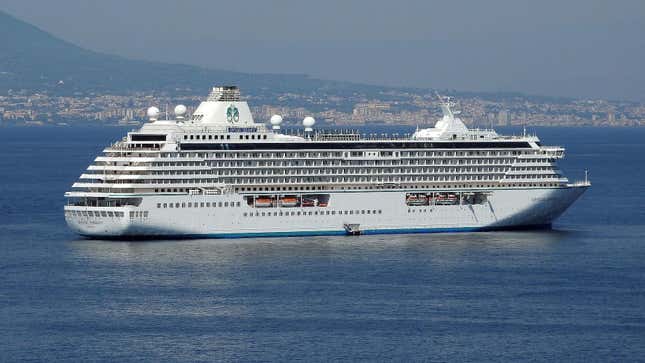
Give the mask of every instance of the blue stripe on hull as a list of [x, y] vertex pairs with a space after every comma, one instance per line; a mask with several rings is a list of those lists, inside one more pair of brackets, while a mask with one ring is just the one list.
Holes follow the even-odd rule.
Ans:
[[[396, 229], [378, 229], [362, 230], [360, 234], [365, 235], [392, 234], [411, 234], [434, 233], [449, 233], [470, 232], [487, 231], [540, 229], [551, 228], [551, 224], [547, 225], [518, 226], [510, 227], [465, 227], [443, 228], [418, 228]], [[201, 237], [212, 238], [238, 238], [261, 237], [284, 237], [309, 236], [350, 235], [344, 230], [338, 231], [315, 231], [293, 232], [272, 232], [250, 233], [218, 234], [210, 234]]]
[[[345, 230], [328, 230], [324, 231], [304, 231], [282, 232], [264, 232], [230, 233], [198, 234], [174, 235], [150, 235], [128, 236], [114, 236], [110, 237], [104, 236], [85, 236], [90, 238], [99, 239], [138, 240], [163, 239], [192, 239], [215, 238], [247, 238], [270, 237], [287, 237], [310, 236], [330, 236], [349, 235]], [[504, 227], [465, 227], [443, 228], [416, 228], [394, 229], [372, 229], [360, 231], [362, 235], [391, 234], [408, 234], [431, 233], [450, 233], [465, 232], [515, 230], [547, 229], [551, 228], [551, 224], [544, 224], [542, 225], [508, 226]]]
[[265, 237], [286, 237], [309, 236], [325, 236], [342, 235], [346, 235], [346, 232], [343, 230], [333, 230], [329, 231], [306, 231], [284, 232], [268, 232], [246, 233], [233, 233], [211, 234], [197, 236], [200, 238], [242, 238]]

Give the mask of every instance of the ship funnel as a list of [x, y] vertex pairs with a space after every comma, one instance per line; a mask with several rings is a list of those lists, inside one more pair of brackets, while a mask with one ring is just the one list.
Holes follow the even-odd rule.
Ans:
[[213, 87], [206, 101], [216, 102], [220, 102], [222, 101], [226, 102], [235, 101], [240, 101], [240, 89], [236, 86], [222, 86], [218, 87]]

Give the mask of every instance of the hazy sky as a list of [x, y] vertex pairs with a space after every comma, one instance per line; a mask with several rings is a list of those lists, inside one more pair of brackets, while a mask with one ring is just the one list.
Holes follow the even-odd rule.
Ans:
[[62, 38], [87, 48], [134, 58], [193, 64], [216, 68], [253, 72], [284, 73], [305, 73], [319, 78], [354, 81], [373, 84], [446, 88], [479, 91], [518, 91], [534, 94], [645, 100], [645, 0], [625, 1], [571, 0], [487, 1], [406, 1], [396, 0], [346, 1], [326, 0], [314, 1], [188, 0], [184, 1], [146, 0], [73, 1], [69, 0], [0, 0], [0, 8]]

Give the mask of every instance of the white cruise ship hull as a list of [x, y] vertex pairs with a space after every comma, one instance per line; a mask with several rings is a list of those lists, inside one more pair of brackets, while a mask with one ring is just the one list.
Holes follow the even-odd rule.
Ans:
[[174, 119], [158, 120], [159, 110], [154, 107], [148, 109], [149, 122], [103, 150], [66, 194], [65, 218], [71, 229], [84, 236], [107, 238], [234, 237], [472, 231], [550, 226], [590, 185], [586, 177], [584, 183], [571, 184], [557, 167], [556, 160], [564, 157], [564, 147], [543, 146], [537, 136], [502, 136], [491, 130], [469, 129], [451, 110], [451, 100], [438, 97], [443, 117], [431, 128], [419, 129], [409, 137], [365, 135], [350, 131], [326, 132], [313, 130], [315, 121], [311, 116], [303, 119], [304, 135], [287, 135], [280, 131], [281, 115], [272, 115], [270, 131], [264, 124], [254, 122], [248, 104], [241, 99], [239, 89], [234, 86], [214, 87], [208, 97], [186, 119], [186, 106], [177, 105]]
[[[551, 188], [499, 189], [487, 191], [487, 200], [480, 204], [435, 205], [410, 206], [405, 203], [406, 191], [361, 191], [329, 192], [330, 198], [327, 206], [297, 207], [269, 207], [263, 208], [248, 206], [242, 194], [202, 195], [155, 195], [143, 196], [141, 204], [137, 207], [100, 208], [81, 206], [65, 206], [65, 216], [67, 223], [72, 230], [83, 236], [102, 238], [219, 238], [275, 236], [334, 235], [351, 234], [421, 233], [494, 230], [547, 227], [567, 209], [587, 188], [589, 184], [571, 185]], [[179, 205], [179, 208], [160, 207], [165, 204]]]

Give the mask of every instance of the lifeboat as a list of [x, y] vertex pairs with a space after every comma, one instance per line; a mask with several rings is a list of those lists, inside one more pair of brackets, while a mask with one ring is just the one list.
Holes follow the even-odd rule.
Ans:
[[293, 207], [297, 206], [298, 203], [297, 198], [293, 197], [284, 197], [280, 199], [281, 205], [281, 206], [286, 207]]
[[313, 207], [318, 205], [318, 200], [314, 198], [315, 199], [307, 199], [303, 198], [302, 201], [302, 206], [305, 207]]
[[255, 207], [262, 208], [271, 207], [273, 204], [273, 199], [264, 197], [260, 197], [255, 200]]
[[453, 194], [449, 194], [445, 195], [446, 194], [441, 194], [435, 197], [435, 204], [440, 205], [452, 205], [457, 204], [458, 200], [457, 196]]
[[418, 194], [420, 195], [408, 195], [406, 198], [406, 204], [412, 206], [421, 206], [426, 205], [428, 204], [428, 200], [427, 196], [423, 194]]

